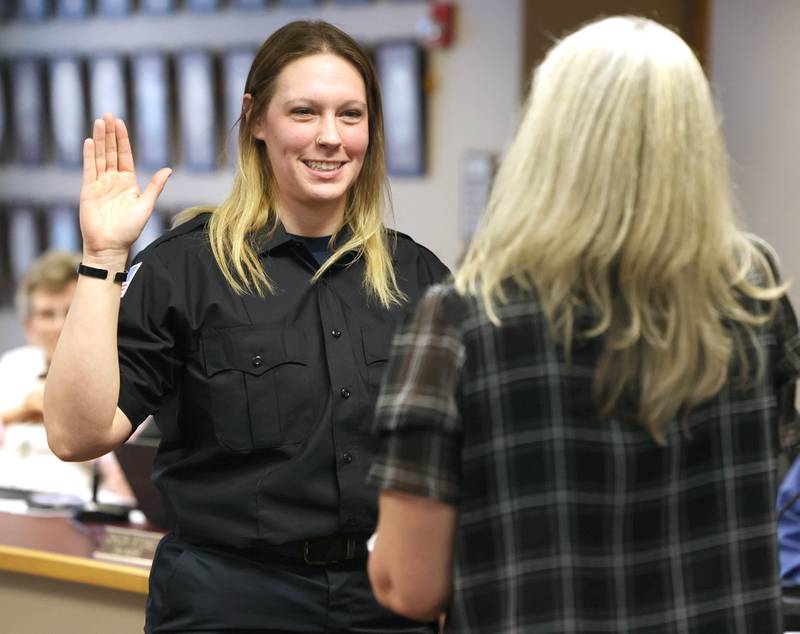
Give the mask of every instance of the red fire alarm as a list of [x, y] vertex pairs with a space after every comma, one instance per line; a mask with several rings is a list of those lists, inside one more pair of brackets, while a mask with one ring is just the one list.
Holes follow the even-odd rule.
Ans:
[[417, 27], [420, 34], [425, 40], [428, 46], [432, 48], [444, 48], [449, 47], [452, 43], [454, 35], [454, 28], [456, 8], [456, 3], [449, 0], [431, 0], [430, 7], [429, 16], [421, 20]]

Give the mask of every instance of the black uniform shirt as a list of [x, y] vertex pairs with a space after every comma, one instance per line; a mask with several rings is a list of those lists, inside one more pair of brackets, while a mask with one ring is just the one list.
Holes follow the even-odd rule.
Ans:
[[395, 327], [430, 285], [446, 278], [448, 269], [430, 252], [399, 232], [391, 242], [399, 286], [409, 299], [405, 306], [387, 310], [365, 293], [363, 281], [364, 259], [344, 257], [315, 284], [309, 282], [319, 265], [303, 240], [287, 234], [282, 226], [257, 244], [264, 270], [277, 287], [276, 295], [237, 295], [226, 282], [211, 253], [205, 230], [209, 215], [202, 215], [166, 233], [135, 258], [140, 265], [127, 285], [121, 304], [118, 337], [121, 382], [119, 406], [135, 426], [152, 413], [163, 435], [153, 473], [178, 535], [236, 546], [293, 541], [311, 537], [372, 530], [376, 517], [376, 490], [364, 481], [374, 450], [369, 431], [374, 404]]

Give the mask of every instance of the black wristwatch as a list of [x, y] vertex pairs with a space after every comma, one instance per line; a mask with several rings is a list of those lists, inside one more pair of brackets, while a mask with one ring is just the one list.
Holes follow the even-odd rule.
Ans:
[[[77, 270], [77, 274], [100, 279], [107, 279], [109, 272], [108, 270], [89, 266], [79, 263]], [[127, 271], [115, 272], [113, 280], [116, 283], [123, 283], [127, 277]]]

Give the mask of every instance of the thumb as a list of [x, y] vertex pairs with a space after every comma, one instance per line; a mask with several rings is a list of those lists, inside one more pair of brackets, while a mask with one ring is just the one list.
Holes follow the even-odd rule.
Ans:
[[154, 208], [157, 199], [161, 193], [168, 179], [172, 175], [172, 170], [169, 168], [163, 168], [155, 173], [142, 193], [142, 197], [150, 209]]

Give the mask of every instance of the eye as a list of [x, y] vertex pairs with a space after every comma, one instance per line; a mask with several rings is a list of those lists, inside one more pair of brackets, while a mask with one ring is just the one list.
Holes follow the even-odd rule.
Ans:
[[343, 112], [341, 116], [346, 119], [352, 121], [357, 121], [363, 118], [364, 114], [362, 110], [356, 109], [350, 109]]
[[313, 112], [311, 108], [307, 107], [296, 107], [291, 110], [291, 115], [297, 118], [308, 118], [312, 116]]

